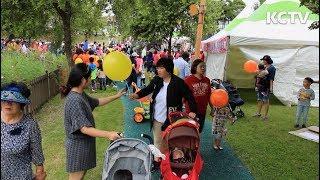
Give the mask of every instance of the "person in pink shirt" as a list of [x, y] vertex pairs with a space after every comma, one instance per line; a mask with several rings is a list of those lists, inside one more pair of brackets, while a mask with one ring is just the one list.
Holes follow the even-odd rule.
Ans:
[[167, 58], [168, 56], [168, 54], [167, 49], [163, 49], [165, 50], [160, 53], [160, 58]]
[[180, 51], [176, 51], [175, 54], [175, 59], [177, 59], [181, 56]]
[[99, 44], [97, 48], [97, 56], [101, 56], [103, 54], [103, 50], [101, 44]]
[[153, 63], [155, 66], [160, 58], [160, 56], [156, 50], [155, 49], [153, 56]]
[[134, 58], [135, 56], [136, 64], [136, 65], [134, 69], [135, 69], [137, 76], [137, 85], [140, 89], [142, 85], [141, 80], [142, 70], [143, 60], [135, 51], [132, 55]]

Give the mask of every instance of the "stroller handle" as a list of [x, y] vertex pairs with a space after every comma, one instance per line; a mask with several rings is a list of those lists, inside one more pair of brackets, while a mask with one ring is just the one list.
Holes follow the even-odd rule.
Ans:
[[149, 135], [145, 134], [141, 134], [141, 137], [148, 139], [150, 144], [153, 144], [154, 143], [152, 137]]
[[190, 119], [192, 119], [198, 122], [199, 122], [199, 117], [198, 119], [197, 114], [195, 118], [191, 118], [187, 113], [178, 111], [173, 112], [169, 113], [168, 117], [171, 124], [172, 123], [176, 121], [176, 120], [181, 118], [186, 117]]

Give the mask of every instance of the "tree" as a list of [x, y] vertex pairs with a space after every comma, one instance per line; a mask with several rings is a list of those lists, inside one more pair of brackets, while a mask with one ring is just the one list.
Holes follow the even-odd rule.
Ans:
[[[191, 4], [198, 3], [198, 0], [155, 0], [151, 1], [137, 0], [115, 0], [110, 2], [112, 5], [112, 11], [115, 13], [119, 29], [123, 36], [132, 36], [136, 39], [150, 42], [159, 41], [163, 41], [167, 42], [169, 46], [168, 50], [171, 51], [171, 43], [173, 35], [177, 34], [190, 37], [194, 40], [197, 24], [197, 16], [191, 17], [188, 13], [188, 9]], [[222, 2], [214, 0], [207, 0], [206, 12], [205, 16], [204, 35], [212, 34], [215, 33], [218, 28], [218, 20], [225, 19], [232, 20], [244, 6], [241, 0], [227, 0]]]
[[61, 43], [62, 37], [65, 42], [65, 52], [67, 56], [69, 66], [73, 66], [73, 62], [71, 58], [71, 53], [72, 37], [79, 33], [97, 31], [104, 27], [104, 23], [102, 20], [102, 11], [107, 4], [107, 0], [37, 0], [21, 1], [3, 0], [1, 3], [1, 14], [2, 12], [1, 20], [2, 24], [1, 31], [11, 33], [15, 33], [17, 36], [37, 38], [43, 36], [47, 36], [53, 38]]
[[7, 32], [7, 34], [14, 34], [15, 36], [27, 38], [37, 38], [41, 36], [48, 31], [47, 20], [51, 14], [45, 9], [35, 8], [31, 1], [22, 1], [2, 0], [1, 3], [1, 32]]
[[[319, 0], [301, 0], [300, 5], [300, 6], [304, 6], [303, 5], [307, 7], [309, 9], [315, 14], [318, 14], [319, 16]], [[309, 29], [313, 30], [311, 29], [318, 29], [319, 27], [319, 21], [316, 21], [312, 23], [309, 28]]]

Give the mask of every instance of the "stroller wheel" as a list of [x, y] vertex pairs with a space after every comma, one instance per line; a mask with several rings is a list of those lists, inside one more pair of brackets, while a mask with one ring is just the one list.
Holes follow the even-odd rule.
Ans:
[[143, 114], [139, 113], [136, 113], [133, 118], [136, 123], [140, 123], [144, 121], [144, 118]]
[[241, 109], [236, 113], [236, 116], [239, 118], [244, 117], [245, 114], [244, 113]]

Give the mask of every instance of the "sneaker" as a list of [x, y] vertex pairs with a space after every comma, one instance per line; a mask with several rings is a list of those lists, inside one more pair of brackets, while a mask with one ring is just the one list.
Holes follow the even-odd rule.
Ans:
[[300, 125], [296, 124], [295, 123], [294, 128], [299, 128], [299, 126]]
[[262, 114], [256, 113], [251, 117], [260, 117], [261, 115]]
[[220, 149], [219, 148], [219, 147], [215, 145], [212, 147], [216, 150]]
[[306, 128], [306, 125], [304, 124], [303, 123], [302, 128]]
[[220, 145], [219, 148], [218, 146], [219, 150], [223, 150], [223, 149]]

